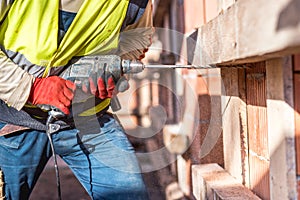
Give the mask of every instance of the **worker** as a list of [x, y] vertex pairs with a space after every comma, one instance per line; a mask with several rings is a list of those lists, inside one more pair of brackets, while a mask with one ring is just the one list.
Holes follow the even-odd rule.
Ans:
[[[45, 134], [48, 112], [39, 105], [50, 105], [63, 112], [64, 116], [51, 123], [59, 124], [59, 130], [52, 134], [55, 153], [61, 157], [70, 168], [92, 199], [140, 199], [144, 200], [148, 198], [141, 172], [134, 150], [119, 122], [109, 111], [110, 99], [116, 92], [117, 81], [108, 74], [94, 74], [88, 78], [88, 84], [81, 87], [77, 85], [71, 80], [61, 79], [60, 74], [75, 60], [81, 57], [92, 55], [116, 54], [126, 59], [141, 59], [151, 43], [152, 26], [151, 13], [151, 0], [92, 0], [88, 1], [80, 0], [62, 0], [58, 1], [40, 0], [0, 0], [0, 148], [0, 167], [4, 175], [5, 199], [28, 199], [39, 177], [52, 154], [49, 140]], [[89, 98], [85, 101], [73, 103], [78, 93], [86, 94]]]

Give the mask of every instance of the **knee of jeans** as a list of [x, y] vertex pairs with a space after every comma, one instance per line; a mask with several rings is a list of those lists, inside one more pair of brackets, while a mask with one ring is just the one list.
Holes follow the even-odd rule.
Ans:
[[120, 185], [113, 188], [105, 190], [102, 189], [98, 190], [95, 188], [91, 195], [92, 199], [97, 199], [116, 200], [133, 200], [131, 199], [140, 200], [147, 200], [148, 198], [148, 194], [146, 188], [142, 182], [141, 184], [135, 185], [137, 184], [129, 185], [125, 185], [121, 187]]
[[119, 193], [123, 193], [129, 195], [129, 194], [133, 196], [138, 196], [147, 194], [146, 193], [146, 188], [143, 180], [140, 174], [133, 174], [128, 177], [127, 178], [125, 182], [123, 182], [123, 185], [118, 186], [120, 187], [116, 187], [119, 189]]
[[92, 192], [90, 192], [92, 199], [104, 199], [119, 200], [117, 199], [124, 200], [129, 199], [129, 200], [133, 199], [138, 200], [147, 200], [148, 198], [148, 194], [143, 180], [141, 176], [141, 174], [131, 174], [125, 178], [121, 178], [121, 177], [110, 180], [114, 183], [112, 183], [104, 187], [102, 186], [104, 185], [95, 185], [91, 186]]

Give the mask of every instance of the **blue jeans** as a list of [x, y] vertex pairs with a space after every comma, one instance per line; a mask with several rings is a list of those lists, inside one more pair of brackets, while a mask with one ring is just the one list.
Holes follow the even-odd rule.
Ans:
[[[148, 199], [147, 194], [142, 178], [137, 160], [133, 148], [129, 142], [121, 126], [112, 116], [105, 114], [98, 122], [99, 129], [88, 133], [74, 129], [62, 130], [52, 135], [55, 151], [68, 165], [91, 197], [93, 199], [110, 199], [115, 200], [120, 199], [124, 200], [126, 199], [143, 200]], [[52, 154], [48, 138], [45, 132], [32, 130], [14, 133], [10, 135], [0, 137], [0, 166], [4, 174], [5, 182], [5, 191], [6, 199], [28, 199], [30, 194], [42, 171]], [[0, 122], [0, 128], [6, 124]], [[89, 126], [88, 121], [85, 126]]]

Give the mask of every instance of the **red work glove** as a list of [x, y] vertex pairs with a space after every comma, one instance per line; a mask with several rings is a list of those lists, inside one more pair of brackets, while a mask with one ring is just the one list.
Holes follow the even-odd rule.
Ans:
[[32, 103], [34, 105], [44, 104], [53, 106], [59, 109], [66, 114], [70, 114], [69, 107], [74, 96], [74, 92], [76, 88], [76, 85], [72, 82], [61, 78], [57, 76], [49, 76], [51, 77], [43, 78], [36, 78], [33, 85], [32, 86], [30, 94], [28, 101]]
[[83, 84], [82, 86], [82, 90], [86, 93], [90, 93], [101, 99], [110, 98], [111, 98], [119, 92], [122, 92], [129, 88], [129, 86], [128, 82], [126, 78], [122, 76], [118, 81], [117, 83], [115, 82], [113, 77], [110, 74], [105, 82], [104, 78], [105, 79], [103, 75], [92, 74], [89, 78], [88, 84]]
[[[89, 80], [90, 92], [97, 97], [101, 99], [110, 98], [112, 97], [114, 92], [115, 86], [115, 85], [114, 81], [112, 77], [110, 77], [107, 79], [107, 83], [104, 81], [102, 77], [98, 77], [98, 79], [92, 78], [94, 77], [89, 77]], [[86, 92], [87, 90], [84, 88], [82, 89]]]

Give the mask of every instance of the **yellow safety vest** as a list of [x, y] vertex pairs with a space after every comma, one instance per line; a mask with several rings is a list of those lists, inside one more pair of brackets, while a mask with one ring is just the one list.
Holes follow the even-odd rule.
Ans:
[[[125, 18], [129, 0], [85, 0], [60, 44], [58, 46], [59, 17], [58, 19], [59, 0], [15, 0], [10, 9], [7, 16], [1, 25], [0, 34], [0, 42], [6, 50], [22, 54], [27, 60], [33, 64], [45, 67], [44, 77], [48, 76], [51, 67], [60, 67], [66, 65], [72, 57], [105, 53], [118, 47], [118, 37], [124, 18]], [[110, 101], [106, 100], [95, 109], [101, 109], [109, 105]]]

